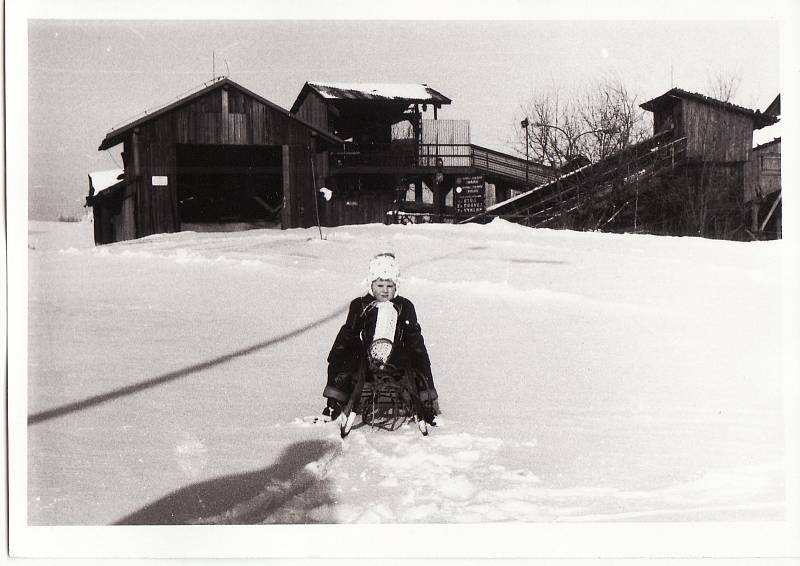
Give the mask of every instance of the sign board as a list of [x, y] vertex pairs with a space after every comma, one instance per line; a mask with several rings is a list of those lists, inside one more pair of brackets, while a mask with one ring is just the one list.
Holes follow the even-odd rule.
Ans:
[[485, 212], [485, 186], [483, 176], [469, 176], [456, 179], [456, 187], [454, 193], [454, 202], [457, 214], [477, 214]]
[[168, 186], [168, 176], [154, 176], [156, 175], [152, 176], [152, 186]]

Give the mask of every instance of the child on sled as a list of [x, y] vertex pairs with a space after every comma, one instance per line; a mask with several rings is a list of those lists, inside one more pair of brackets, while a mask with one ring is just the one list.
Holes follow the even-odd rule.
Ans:
[[327, 419], [336, 420], [353, 392], [354, 382], [359, 371], [366, 371], [368, 375], [387, 370], [411, 373], [414, 377], [414, 387], [422, 408], [420, 418], [433, 426], [435, 416], [439, 413], [438, 396], [433, 381], [429, 358], [413, 304], [410, 300], [398, 295], [399, 269], [395, 256], [390, 253], [382, 253], [375, 256], [370, 262], [368, 280], [368, 293], [350, 302], [347, 320], [338, 333], [328, 357], [328, 369], [327, 382], [323, 395], [328, 401], [322, 415]]

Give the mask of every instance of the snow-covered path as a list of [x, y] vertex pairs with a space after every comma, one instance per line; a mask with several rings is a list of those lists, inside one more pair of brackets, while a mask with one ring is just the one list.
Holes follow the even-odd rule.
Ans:
[[[352, 226], [326, 230], [322, 241], [315, 229], [216, 234], [181, 233], [93, 248], [85, 225], [31, 223], [29, 250], [28, 512], [30, 524], [381, 522], [427, 522], [781, 519], [785, 514], [782, 394], [781, 309], [778, 301], [781, 242], [747, 243], [531, 230], [500, 221], [487, 226]], [[393, 433], [361, 427], [342, 442], [334, 425], [310, 425], [301, 418], [321, 411], [326, 354], [351, 298], [361, 294], [368, 257], [383, 250], [395, 251], [402, 266], [400, 293], [414, 300], [428, 345], [444, 414], [427, 439], [410, 427]]]

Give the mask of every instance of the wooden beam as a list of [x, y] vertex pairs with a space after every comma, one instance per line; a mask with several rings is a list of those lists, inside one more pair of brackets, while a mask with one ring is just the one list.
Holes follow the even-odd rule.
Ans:
[[229, 107], [228, 90], [224, 86], [220, 92], [221, 96], [221, 140], [223, 144], [231, 143], [230, 134], [230, 122]]
[[781, 191], [770, 209], [765, 219], [760, 227], [760, 232], [763, 232], [767, 224], [768, 223], [781, 200], [782, 196], [782, 191]]
[[[353, 166], [331, 167], [331, 175], [370, 174], [405, 175], [432, 175], [436, 173], [436, 168], [432, 166], [392, 166], [354, 165]], [[443, 167], [442, 172], [448, 175], [473, 175], [481, 173], [476, 168], [464, 166], [465, 167]]]

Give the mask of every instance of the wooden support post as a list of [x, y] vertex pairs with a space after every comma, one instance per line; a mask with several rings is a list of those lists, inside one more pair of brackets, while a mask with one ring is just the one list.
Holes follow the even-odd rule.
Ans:
[[232, 137], [230, 132], [231, 126], [231, 121], [229, 113], [229, 104], [228, 89], [224, 86], [220, 93], [221, 95], [221, 120], [220, 127], [221, 131], [220, 133], [223, 144], [231, 143]]
[[291, 176], [292, 169], [291, 164], [290, 146], [286, 145], [282, 145], [282, 174], [283, 196], [283, 206], [281, 210], [281, 229], [287, 229], [295, 227], [294, 223], [295, 217], [293, 213], [294, 205], [292, 194], [292, 188], [293, 180]]
[[134, 186], [135, 195], [134, 199], [135, 205], [134, 215], [135, 225], [135, 237], [138, 238], [150, 234], [145, 232], [144, 222], [146, 213], [149, 213], [149, 195], [144, 195], [144, 184], [142, 178], [140, 152], [140, 131], [138, 127], [132, 131], [131, 141], [133, 157], [133, 177], [132, 182]]
[[770, 209], [766, 217], [761, 225], [760, 230], [762, 233], [773, 214], [781, 200], [782, 195], [782, 191], [781, 191]]

